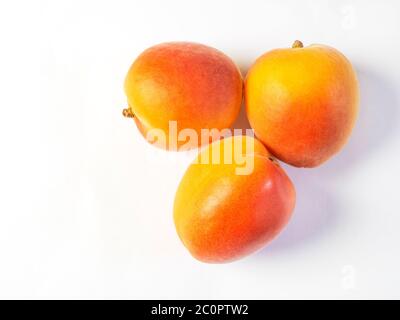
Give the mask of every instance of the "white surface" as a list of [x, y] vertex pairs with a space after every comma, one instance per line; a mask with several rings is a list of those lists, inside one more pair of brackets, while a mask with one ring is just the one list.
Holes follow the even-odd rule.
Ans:
[[[400, 231], [399, 189], [400, 167], [399, 91], [400, 86], [399, 1], [125, 1], [9, 1], [0, 3], [1, 158], [0, 175], [0, 298], [400, 298]], [[133, 60], [143, 49], [160, 42], [174, 40], [190, 40], [214, 46], [230, 56], [245, 70], [258, 55], [273, 48], [290, 46], [295, 38], [310, 43], [328, 44], [341, 50], [356, 66], [361, 88], [361, 114], [350, 142], [341, 153], [325, 165], [313, 170], [286, 169], [297, 187], [298, 201], [294, 217], [282, 235], [263, 251], [238, 262], [225, 265], [205, 265], [191, 258], [179, 241], [172, 222], [172, 206], [176, 187], [192, 155], [168, 153], [146, 144], [131, 121], [120, 116], [126, 100], [122, 88], [125, 73]]]

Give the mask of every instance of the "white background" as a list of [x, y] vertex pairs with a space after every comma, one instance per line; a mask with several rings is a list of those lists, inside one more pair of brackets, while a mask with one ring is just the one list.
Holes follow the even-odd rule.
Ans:
[[[282, 298], [400, 298], [400, 211], [399, 207], [400, 149], [399, 109], [400, 89], [400, 7], [398, 1], [162, 1], [2, 1], [0, 5], [0, 137], [1, 141], [0, 176], [0, 298]], [[254, 59], [265, 51], [279, 47], [289, 47], [296, 38], [305, 43], [324, 43], [338, 48], [353, 62], [359, 78], [361, 93], [360, 116], [350, 141], [342, 152], [326, 164], [314, 170], [285, 167], [297, 188], [298, 200], [293, 219], [278, 239], [258, 253], [235, 263], [223, 265], [204, 265], [191, 258], [178, 239], [172, 222], [172, 207], [175, 190], [184, 171], [195, 154], [168, 153], [148, 145], [141, 137], [132, 121], [120, 116], [126, 101], [123, 91], [123, 80], [132, 61], [143, 49], [163, 41], [182, 40], [201, 42], [222, 50], [237, 62], [244, 74]]]

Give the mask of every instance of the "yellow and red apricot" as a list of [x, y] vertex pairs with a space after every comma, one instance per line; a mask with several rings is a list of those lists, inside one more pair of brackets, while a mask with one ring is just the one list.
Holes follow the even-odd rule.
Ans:
[[345, 56], [335, 49], [324, 45], [312, 45], [305, 47], [297, 40], [291, 48], [271, 50], [258, 58], [250, 69], [245, 81], [245, 102], [248, 119], [257, 136], [277, 158], [285, 162], [298, 167], [316, 167], [327, 160], [341, 149], [346, 142], [352, 130], [357, 116], [359, 95], [356, 75], [350, 63]]
[[[292, 183], [284, 171], [259, 141], [249, 136], [235, 136], [216, 141], [202, 151], [192, 165], [190, 165], [183, 177], [177, 190], [174, 205], [174, 219], [177, 232], [182, 242], [193, 256], [201, 261], [211, 263], [221, 263], [233, 261], [252, 253], [261, 248], [277, 236], [290, 219], [295, 203], [295, 190]], [[251, 169], [239, 174], [238, 170], [244, 166]], [[225, 157], [230, 154], [232, 161], [227, 162]]]
[[[169, 150], [179, 149], [182, 145], [187, 149], [199, 146], [203, 143], [200, 138], [202, 129], [216, 129], [220, 130], [230, 128], [238, 115], [242, 100], [242, 78], [239, 70], [232, 60], [220, 51], [205, 45], [185, 42], [171, 42], [156, 45], [144, 51], [133, 63], [126, 77], [125, 84], [125, 90], [128, 101], [128, 108], [124, 110], [124, 115], [134, 118], [140, 132], [149, 140], [158, 140], [150, 142]], [[190, 139], [186, 136], [180, 137], [175, 135], [181, 133], [185, 129], [190, 129], [197, 135], [198, 139]], [[151, 137], [151, 129], [157, 137]], [[172, 133], [171, 124], [175, 127]], [[206, 143], [211, 142], [208, 138]]]

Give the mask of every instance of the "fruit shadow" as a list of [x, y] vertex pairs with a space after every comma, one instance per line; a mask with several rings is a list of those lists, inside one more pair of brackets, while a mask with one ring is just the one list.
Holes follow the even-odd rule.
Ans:
[[[245, 108], [244, 97], [243, 98], [239, 114], [236, 120], [232, 126], [232, 129], [235, 129], [234, 135], [238, 135], [242, 134], [240, 133], [241, 131], [243, 135], [245, 135], [249, 133], [245, 131], [248, 130], [252, 130], [251, 126], [248, 120]], [[239, 68], [243, 78], [246, 76], [249, 66], [242, 63], [238, 65], [238, 69]], [[241, 130], [240, 132], [239, 130], [240, 128]]]
[[363, 161], [368, 161], [368, 155], [383, 152], [383, 146], [394, 142], [399, 134], [397, 119], [398, 115], [399, 101], [395, 88], [387, 79], [363, 66], [356, 66], [360, 89], [360, 109], [356, 125], [348, 142], [342, 151], [320, 167], [312, 169], [295, 168], [284, 164], [284, 168], [296, 187], [297, 201], [293, 217], [284, 231], [269, 245], [260, 251], [257, 255], [277, 255], [288, 249], [293, 250], [301, 247], [310, 245], [326, 237], [345, 224], [348, 217], [342, 215], [344, 203], [335, 189], [335, 181], [343, 180], [345, 175], [356, 169]]
[[241, 134], [246, 135], [247, 130], [251, 130], [252, 132], [252, 129], [248, 120], [245, 109], [244, 104], [244, 102], [242, 102], [241, 108], [239, 114], [232, 127], [232, 129], [236, 130], [232, 133], [235, 135], [239, 135]]

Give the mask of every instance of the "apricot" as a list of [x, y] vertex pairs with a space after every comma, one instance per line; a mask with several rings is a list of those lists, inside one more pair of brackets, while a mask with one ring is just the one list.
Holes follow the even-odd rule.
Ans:
[[[188, 149], [209, 143], [210, 139], [201, 142], [201, 129], [216, 129], [220, 130], [230, 128], [238, 115], [242, 99], [242, 78], [238, 68], [231, 59], [221, 52], [213, 48], [201, 44], [185, 42], [171, 42], [157, 45], [150, 48], [141, 53], [131, 66], [125, 80], [125, 90], [128, 102], [128, 108], [124, 110], [124, 116], [133, 117], [139, 130], [148, 141], [160, 147], [170, 150], [176, 150], [183, 146]], [[191, 129], [189, 133], [180, 134], [186, 129]]]
[[[236, 260], [254, 252], [264, 246], [279, 234], [290, 218], [295, 204], [295, 190], [293, 184], [280, 166], [271, 156], [262, 143], [249, 136], [235, 136], [219, 140], [207, 146], [189, 167], [183, 177], [177, 190], [174, 205], [174, 220], [177, 232], [184, 245], [195, 258], [201, 261], [209, 263], [222, 263]], [[250, 169], [241, 171], [237, 170], [244, 168]]]
[[296, 41], [292, 48], [272, 50], [259, 57], [251, 67], [245, 81], [245, 100], [247, 116], [255, 134], [278, 159], [297, 167], [314, 167], [320, 165], [339, 151], [347, 141], [357, 118], [359, 96], [357, 78], [351, 64], [342, 53], [331, 47], [315, 44], [304, 48], [300, 41]]

